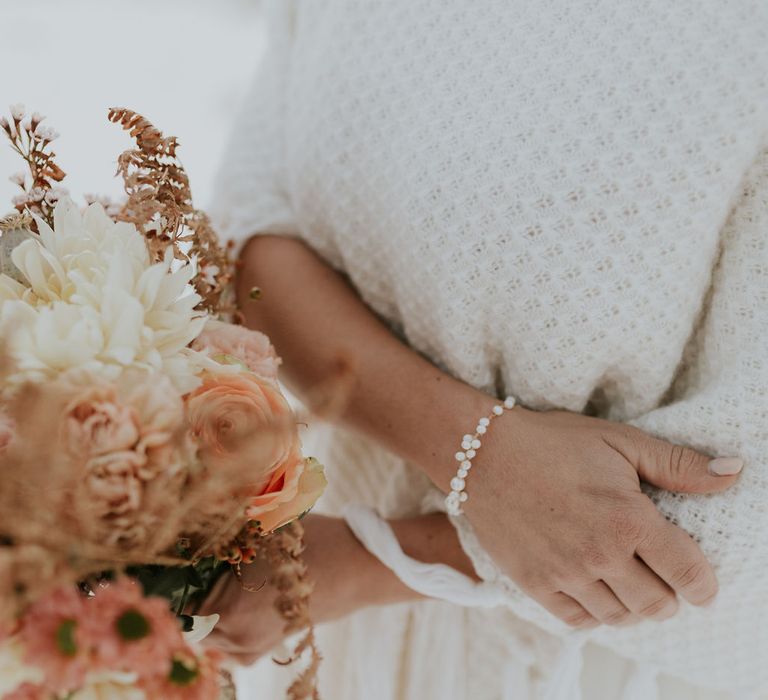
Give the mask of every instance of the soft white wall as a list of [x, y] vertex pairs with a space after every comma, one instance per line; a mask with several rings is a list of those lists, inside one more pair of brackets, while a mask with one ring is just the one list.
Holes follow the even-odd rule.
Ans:
[[[264, 37], [257, 0], [0, 0], [0, 114], [7, 114], [7, 105], [18, 102], [49, 117], [47, 122], [62, 134], [55, 147], [59, 164], [69, 173], [64, 184], [75, 198], [90, 192], [115, 196], [121, 192], [120, 181], [113, 177], [116, 157], [130, 142], [118, 126], [109, 124], [106, 117], [108, 106], [127, 106], [142, 113], [160, 128], [181, 138], [180, 156], [189, 173], [196, 201], [203, 206], [208, 202], [215, 169], [236, 108], [262, 51]], [[10, 198], [19, 192], [7, 177], [22, 169], [23, 162], [9, 149], [4, 133], [0, 133], [0, 216], [11, 210]]]

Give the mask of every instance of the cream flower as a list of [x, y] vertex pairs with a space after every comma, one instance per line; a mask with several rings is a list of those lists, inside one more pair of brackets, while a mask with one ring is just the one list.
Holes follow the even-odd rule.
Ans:
[[91, 205], [82, 215], [69, 199], [59, 201], [54, 211], [54, 230], [38, 217], [39, 238], [25, 240], [13, 250], [11, 257], [25, 284], [21, 284], [6, 275], [0, 275], [0, 333], [10, 339], [9, 350], [20, 371], [9, 380], [10, 386], [25, 380], [41, 381], [69, 368], [91, 369], [113, 380], [127, 367], [164, 371], [170, 377], [179, 393], [186, 393], [199, 385], [199, 364], [186, 346], [200, 334], [207, 318], [195, 309], [201, 298], [189, 286], [194, 273], [191, 264], [175, 268], [171, 254], [163, 262], [151, 265], [143, 238], [132, 224], [112, 222], [99, 203]]
[[87, 676], [83, 685], [77, 692], [70, 696], [71, 700], [146, 700], [146, 696], [143, 691], [136, 686], [138, 679], [136, 674], [131, 673], [108, 671], [103, 671], [96, 673], [92, 673]]
[[37, 684], [43, 682], [43, 672], [38, 668], [23, 662], [23, 648], [18, 638], [12, 637], [0, 643], [0, 697], [4, 697], [25, 682]]

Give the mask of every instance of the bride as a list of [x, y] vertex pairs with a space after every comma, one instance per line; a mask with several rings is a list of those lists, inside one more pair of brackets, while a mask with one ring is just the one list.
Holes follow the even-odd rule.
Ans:
[[[517, 698], [742, 698], [768, 691], [768, 611], [763, 580], [768, 558], [764, 535], [768, 521], [768, 367], [764, 352], [768, 320], [768, 4], [749, 0], [653, 0], [439, 1], [277, 0], [268, 4], [270, 48], [232, 139], [216, 202], [223, 231], [243, 244], [239, 294], [247, 324], [266, 330], [284, 359], [283, 378], [328, 424], [316, 449], [329, 467], [330, 488], [320, 513], [306, 517], [308, 563], [317, 583], [313, 602], [324, 655], [320, 691], [333, 700], [445, 700]], [[245, 664], [264, 656], [280, 641], [279, 621], [265, 622], [270, 597], [250, 594], [233, 577], [220, 587], [208, 606], [224, 614], [210, 641]], [[262, 697], [281, 697], [285, 676], [268, 662], [256, 665]], [[264, 293], [259, 303], [248, 299], [256, 284]], [[257, 566], [245, 578], [263, 579]]]

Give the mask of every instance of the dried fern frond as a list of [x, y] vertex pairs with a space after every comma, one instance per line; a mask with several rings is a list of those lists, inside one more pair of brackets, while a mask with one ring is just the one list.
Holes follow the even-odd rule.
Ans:
[[192, 262], [198, 266], [198, 273], [193, 280], [196, 290], [202, 299], [201, 307], [211, 312], [232, 313], [234, 309], [227, 295], [233, 272], [233, 263], [226, 247], [221, 245], [207, 215], [194, 207], [189, 179], [183, 166], [177, 157], [178, 141], [175, 136], [166, 137], [143, 116], [125, 108], [111, 108], [108, 116], [110, 121], [118, 124], [135, 139], [136, 148], [125, 151], [118, 158], [118, 174], [123, 178], [127, 199], [116, 219], [133, 223], [144, 236], [152, 259], [158, 261], [163, 259], [169, 247], [176, 259]]

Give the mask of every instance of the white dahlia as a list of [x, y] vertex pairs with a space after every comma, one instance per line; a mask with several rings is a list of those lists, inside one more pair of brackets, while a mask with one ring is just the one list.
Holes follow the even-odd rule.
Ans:
[[132, 224], [112, 222], [99, 203], [90, 205], [83, 216], [69, 199], [62, 199], [54, 210], [54, 230], [38, 217], [39, 238], [25, 240], [12, 251], [12, 261], [21, 273], [22, 284], [6, 275], [0, 275], [0, 330], [19, 369], [10, 382], [45, 379], [69, 368], [86, 368], [114, 379], [127, 367], [161, 370], [169, 375], [180, 392], [184, 393], [198, 386], [197, 363], [188, 345], [202, 330], [206, 315], [194, 310], [200, 299], [189, 284], [194, 273], [191, 264], [172, 271], [173, 260], [169, 254], [164, 262], [151, 265], [143, 237]]

